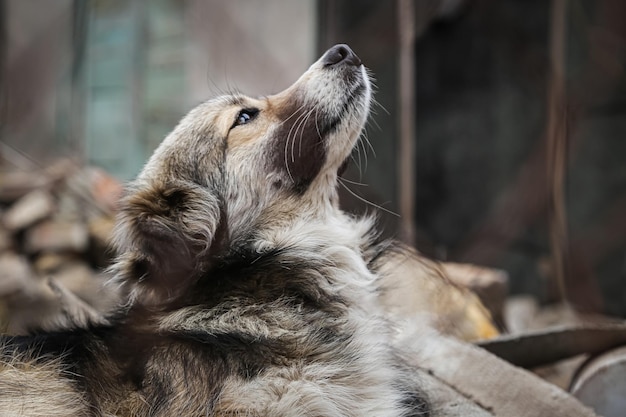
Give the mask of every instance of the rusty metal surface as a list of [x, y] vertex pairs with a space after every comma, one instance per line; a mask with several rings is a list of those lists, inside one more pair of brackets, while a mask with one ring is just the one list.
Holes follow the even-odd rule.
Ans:
[[515, 335], [506, 335], [478, 343], [480, 347], [509, 362], [520, 367], [529, 368], [548, 364], [581, 354], [596, 354], [619, 346], [626, 345], [626, 324], [599, 324], [597, 325], [587, 325], [563, 327], [557, 327]]
[[626, 409], [626, 347], [622, 347], [593, 358], [583, 364], [572, 382], [571, 389], [572, 394], [582, 402], [592, 408], [599, 414], [606, 417], [622, 417]]

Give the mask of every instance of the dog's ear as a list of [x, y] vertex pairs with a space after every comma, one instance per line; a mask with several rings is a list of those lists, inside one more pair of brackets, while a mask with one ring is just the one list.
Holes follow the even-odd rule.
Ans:
[[212, 258], [221, 250], [228, 235], [228, 230], [224, 208], [217, 194], [194, 183], [177, 181], [164, 183], [141, 184], [130, 187], [127, 194], [121, 201], [113, 243], [119, 255], [113, 271], [117, 278], [142, 290], [138, 295], [146, 297], [148, 303], [159, 303], [174, 299], [180, 294], [209, 267]]

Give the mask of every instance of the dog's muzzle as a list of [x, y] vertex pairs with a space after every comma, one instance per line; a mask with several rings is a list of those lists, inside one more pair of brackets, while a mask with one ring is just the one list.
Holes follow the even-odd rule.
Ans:
[[297, 189], [303, 192], [324, 167], [336, 172], [348, 156], [356, 140], [362, 129], [369, 112], [370, 83], [365, 69], [359, 57], [346, 44], [338, 44], [327, 50], [293, 86], [278, 95], [279, 102], [285, 103], [283, 111], [279, 116], [283, 121], [276, 133], [277, 138], [274, 164], [279, 168], [284, 168]]

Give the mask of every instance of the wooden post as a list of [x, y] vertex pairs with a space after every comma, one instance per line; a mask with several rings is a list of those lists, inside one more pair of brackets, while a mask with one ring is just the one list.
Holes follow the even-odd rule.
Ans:
[[398, 0], [397, 6], [399, 35], [398, 96], [399, 122], [398, 170], [397, 174], [399, 179], [398, 195], [400, 220], [399, 238], [412, 246], [415, 242], [414, 205], [415, 200], [414, 179], [415, 175], [414, 152], [416, 107], [415, 98], [415, 64], [414, 60], [415, 26], [414, 0]]
[[567, 0], [552, 0], [550, 40], [550, 64], [549, 85], [547, 109], [547, 159], [548, 215], [551, 253], [554, 277], [561, 302], [567, 299], [565, 281], [567, 271], [568, 251], [567, 220], [566, 215], [564, 189], [566, 173], [567, 155], [567, 110], [565, 76], [565, 68], [566, 58], [565, 54], [566, 16]]

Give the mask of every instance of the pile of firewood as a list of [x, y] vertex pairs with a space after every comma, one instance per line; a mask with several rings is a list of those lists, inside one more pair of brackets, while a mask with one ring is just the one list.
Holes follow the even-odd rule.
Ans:
[[107, 247], [114, 222], [115, 205], [121, 193], [120, 183], [99, 169], [91, 167], [81, 167], [67, 161], [60, 161], [47, 168], [27, 170], [14, 169], [0, 169], [0, 330], [13, 334], [20, 334], [33, 329], [57, 326], [69, 320], [96, 319], [116, 302], [115, 289], [105, 286], [106, 278], [104, 270], [112, 255]]

